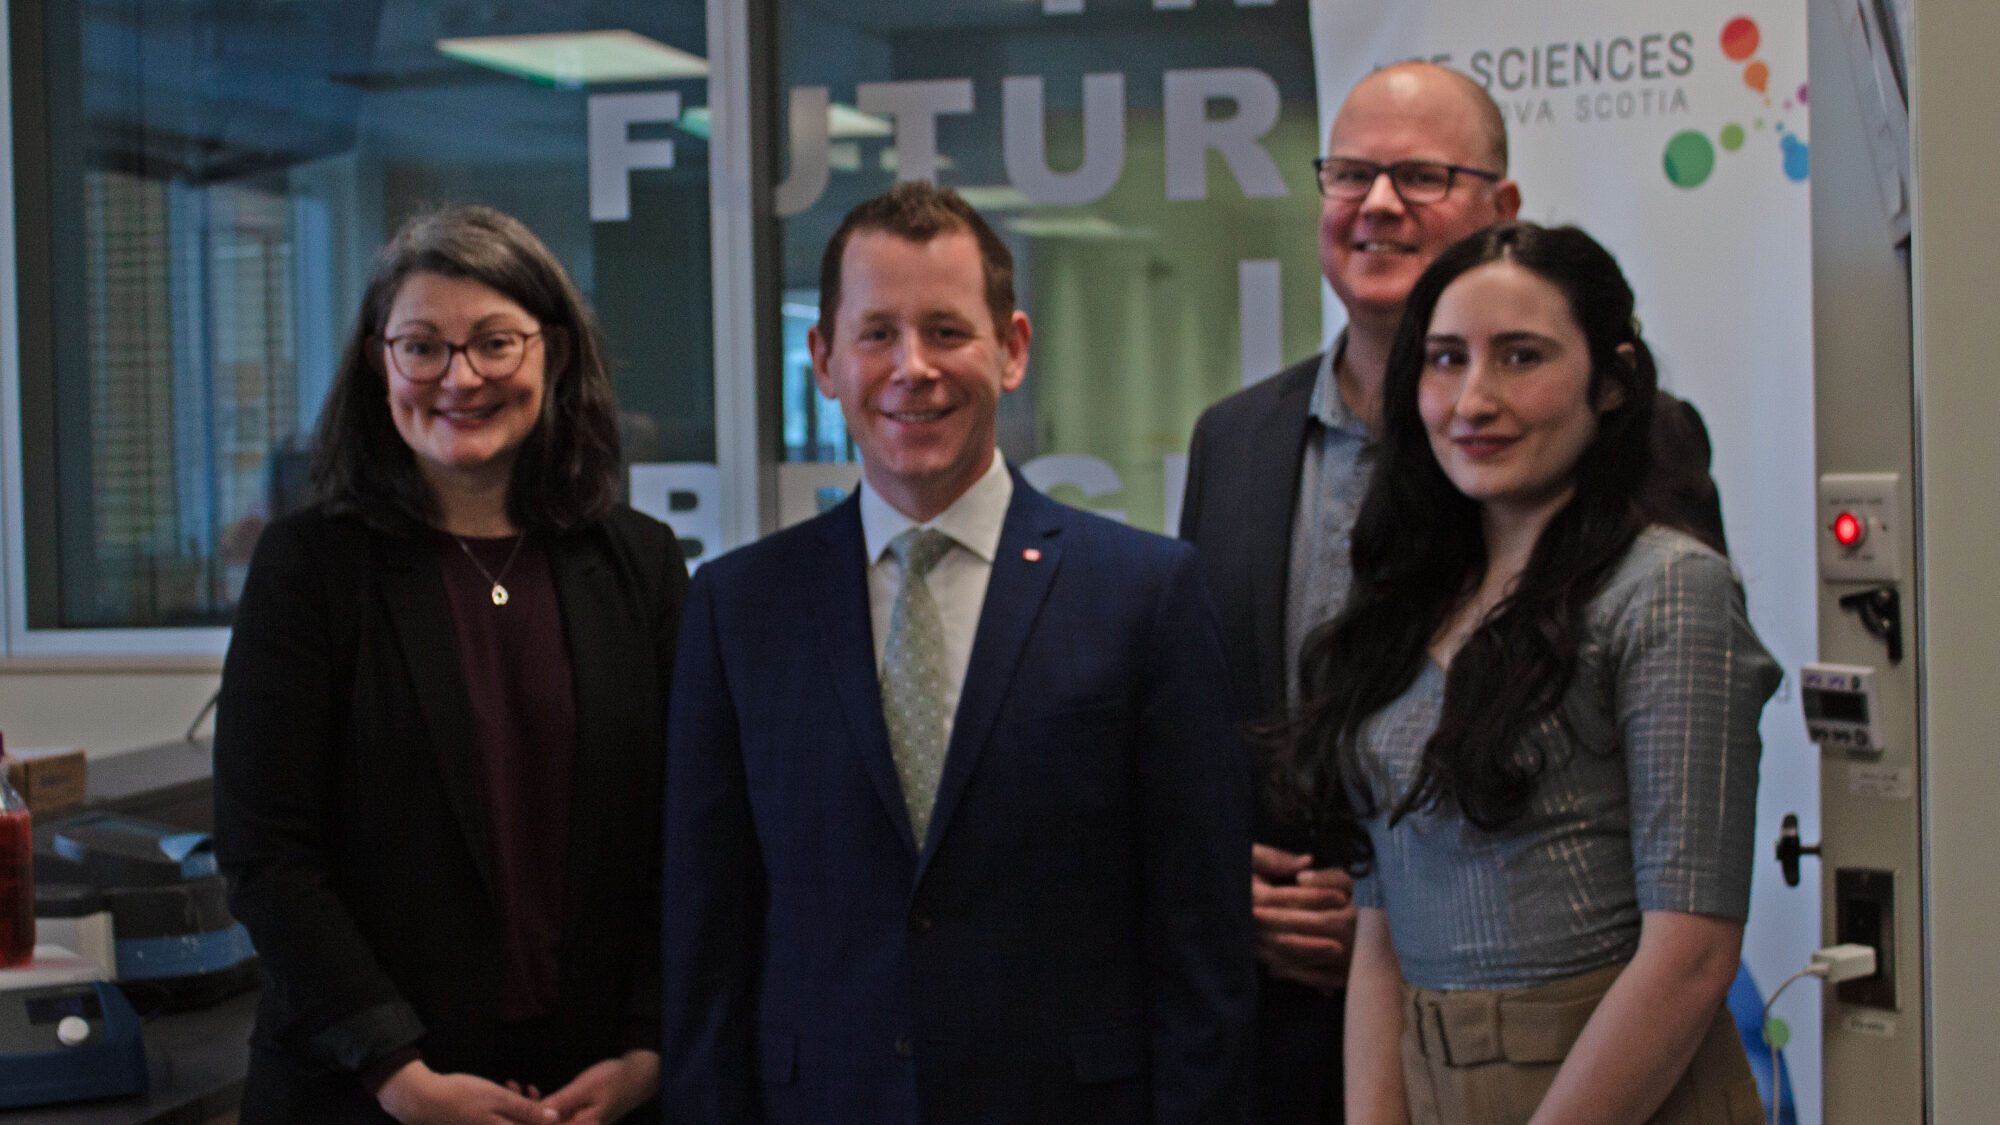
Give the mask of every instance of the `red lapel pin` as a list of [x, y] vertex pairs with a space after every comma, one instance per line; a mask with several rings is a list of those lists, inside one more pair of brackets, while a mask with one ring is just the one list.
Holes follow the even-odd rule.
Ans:
[[1038, 549], [1032, 548], [1023, 549], [1022, 556], [1027, 562], [1035, 562], [1041, 560], [1042, 554]]

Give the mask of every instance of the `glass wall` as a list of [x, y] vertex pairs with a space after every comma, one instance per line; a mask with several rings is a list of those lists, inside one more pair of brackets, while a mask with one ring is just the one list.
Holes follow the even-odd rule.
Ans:
[[484, 202], [520, 216], [548, 242], [597, 307], [609, 338], [630, 461], [715, 461], [705, 5], [699, 0], [517, 4], [480, 0], [376, 0], [313, 4], [233, 0], [54, 0], [9, 6], [21, 418], [23, 554], [28, 629], [227, 625], [260, 528], [302, 501], [310, 434], [379, 242], [409, 214], [448, 202]]
[[1027, 386], [1002, 404], [1001, 447], [1055, 496], [1159, 531], [1175, 524], [1188, 430], [1205, 405], [1322, 342], [1311, 160], [1319, 146], [1306, 0], [758, 0], [718, 7], [773, 31], [753, 102], [773, 109], [752, 126], [774, 188], [774, 240], [740, 263], [711, 261], [709, 41], [703, 0], [575, 0], [531, 5], [479, 0], [50, 0], [9, 6], [21, 473], [13, 586], [25, 592], [19, 632], [226, 625], [260, 528], [302, 500], [310, 435], [377, 245], [409, 213], [445, 202], [484, 201], [520, 216], [552, 245], [596, 305], [610, 338], [636, 502], [676, 521], [696, 561], [729, 544], [720, 503], [753, 508], [771, 479], [718, 447], [715, 321], [752, 322], [716, 302], [713, 277], [758, 263], [756, 332], [775, 371], [729, 373], [767, 395], [758, 460], [773, 463], [781, 523], [852, 484], [852, 449], [836, 406], [814, 391], [803, 337], [816, 314], [817, 255], [841, 213], [899, 178], [931, 177], [958, 189], [992, 219], [1017, 254], [1020, 300], [1037, 327]]
[[1057, 497], [1159, 531], [1176, 523], [1187, 438], [1202, 408], [1243, 384], [1315, 351], [1322, 340], [1315, 234], [1318, 203], [1311, 165], [1319, 140], [1306, 0], [851, 0], [840, 4], [779, 0], [774, 101], [780, 114], [775, 193], [783, 247], [782, 288], [783, 419], [779, 475], [804, 464], [851, 458], [836, 406], [813, 394], [803, 336], [816, 314], [819, 252], [846, 209], [902, 178], [930, 178], [957, 189], [992, 221], [1017, 256], [1019, 302], [1036, 326], [1027, 382], [1001, 404], [1000, 443], [1006, 455]]

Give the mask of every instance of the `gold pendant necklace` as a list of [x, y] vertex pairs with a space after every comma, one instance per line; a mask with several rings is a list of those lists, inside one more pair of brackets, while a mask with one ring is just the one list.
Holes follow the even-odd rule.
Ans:
[[518, 535], [513, 550], [497, 574], [487, 570], [474, 553], [464, 539], [454, 534], [453, 539], [461, 548], [467, 557], [491, 585], [491, 601], [496, 606], [504, 606], [508, 603], [510, 595], [502, 583], [502, 580], [518, 556], [525, 541], [525, 534]]

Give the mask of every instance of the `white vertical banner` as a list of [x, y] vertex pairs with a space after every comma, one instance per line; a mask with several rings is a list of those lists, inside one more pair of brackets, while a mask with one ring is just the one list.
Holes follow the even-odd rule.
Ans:
[[[1508, 120], [1512, 176], [1522, 185], [1524, 219], [1585, 228], [1617, 256], [1636, 292], [1644, 333], [1660, 359], [1663, 386], [1698, 405], [1711, 431], [1730, 547], [1745, 580], [1751, 616], [1763, 641], [1789, 672], [1816, 656], [1813, 411], [1806, 8], [1773, 0], [1691, 0], [1671, 5], [1638, 0], [1312, 0], [1312, 23], [1323, 137], [1345, 92], [1369, 70], [1418, 57], [1459, 69], [1487, 87]], [[1806, 740], [1790, 676], [1766, 709], [1753, 899], [1744, 959], [1766, 993], [1801, 966], [1821, 941], [1815, 869], [1800, 888], [1785, 888], [1770, 851], [1784, 812], [1797, 812], [1808, 840], [1818, 839], [1818, 753]], [[1819, 992], [1793, 989], [1779, 1005], [1794, 1033], [1786, 1054], [1802, 1125], [1820, 1122]]]

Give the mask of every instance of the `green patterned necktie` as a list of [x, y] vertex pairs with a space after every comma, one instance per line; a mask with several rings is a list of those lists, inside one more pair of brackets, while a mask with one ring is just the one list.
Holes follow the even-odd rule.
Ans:
[[896, 536], [888, 546], [903, 566], [884, 652], [882, 683], [883, 708], [892, 752], [916, 842], [922, 848], [941, 775], [946, 749], [947, 714], [945, 704], [947, 689], [942, 616], [924, 577], [949, 550], [953, 542], [944, 532], [911, 528]]

